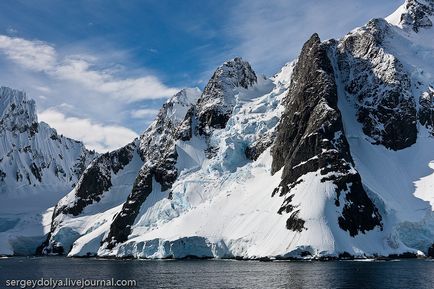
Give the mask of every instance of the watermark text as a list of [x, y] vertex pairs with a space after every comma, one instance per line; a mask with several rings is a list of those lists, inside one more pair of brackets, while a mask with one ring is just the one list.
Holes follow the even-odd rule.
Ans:
[[36, 280], [26, 279], [10, 279], [5, 281], [6, 287], [14, 288], [19, 288], [23, 289], [28, 288], [60, 288], [64, 287], [85, 289], [83, 288], [104, 288], [111, 287], [113, 288], [118, 287], [123, 288], [130, 287], [132, 288], [137, 286], [136, 280], [125, 280], [110, 278], [112, 279], [80, 279], [66, 278], [62, 279], [46, 278], [41, 278]]

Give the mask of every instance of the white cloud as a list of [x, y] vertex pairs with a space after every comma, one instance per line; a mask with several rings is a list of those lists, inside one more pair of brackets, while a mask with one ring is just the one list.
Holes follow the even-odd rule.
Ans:
[[0, 35], [0, 50], [11, 60], [30, 70], [44, 73], [48, 76], [54, 78], [73, 82], [83, 86], [92, 91], [106, 94], [115, 99], [131, 102], [148, 99], [161, 99], [175, 94], [179, 89], [169, 87], [162, 83], [157, 77], [150, 75], [134, 78], [121, 78], [115, 75], [113, 70], [105, 69], [97, 69], [93, 62], [97, 60], [95, 57], [87, 55], [72, 55], [61, 57], [52, 45], [39, 41], [32, 41], [20, 38]]
[[34, 86], [35, 89], [41, 92], [47, 93], [51, 92], [51, 89], [49, 87], [45, 86], [41, 86], [37, 85], [38, 86]]
[[153, 118], [158, 114], [159, 110], [155, 109], [145, 108], [141, 109], [131, 111], [131, 117], [138, 119], [146, 119]]
[[26, 68], [37, 71], [47, 71], [53, 68], [56, 62], [56, 53], [54, 48], [43, 42], [39, 41], [29, 41], [24, 39], [11, 37], [3, 35], [0, 35], [0, 50], [11, 60], [21, 65]]
[[82, 140], [87, 148], [95, 150], [99, 152], [104, 152], [116, 149], [121, 147], [132, 141], [135, 137], [139, 136], [135, 132], [125, 127], [116, 125], [104, 125], [85, 118], [85, 119], [74, 117], [69, 117], [53, 108], [48, 109], [38, 113], [39, 119], [47, 123], [58, 131], [59, 134], [62, 134], [72, 138]]
[[[160, 105], [163, 99], [176, 93], [178, 89], [170, 87], [161, 82], [158, 78], [142, 69], [135, 73], [143, 73], [137, 77], [129, 77], [121, 76], [124, 71], [122, 66], [116, 62], [130, 62], [129, 55], [123, 51], [114, 50], [103, 53], [95, 53], [77, 54], [76, 51], [93, 51], [87, 46], [60, 49], [48, 43], [40, 41], [0, 35], [0, 76], [1, 84], [27, 91], [29, 96], [37, 99], [37, 106], [41, 112], [40, 119], [48, 123], [64, 135], [84, 142], [89, 147], [101, 152], [120, 147], [133, 140], [137, 133], [145, 130], [150, 121], [157, 111], [151, 108]], [[148, 107], [148, 111], [130, 112], [143, 106]], [[65, 54], [65, 49], [74, 52]]]
[[75, 106], [72, 105], [68, 103], [60, 103], [62, 104], [58, 105], [58, 107], [64, 110], [72, 110], [76, 109]]

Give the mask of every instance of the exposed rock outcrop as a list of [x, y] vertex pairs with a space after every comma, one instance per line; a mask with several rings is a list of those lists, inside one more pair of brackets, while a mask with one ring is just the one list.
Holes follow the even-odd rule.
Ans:
[[[287, 221], [287, 229], [301, 232], [304, 228], [304, 221], [299, 216], [298, 204], [293, 204], [293, 197], [292, 188], [303, 181], [302, 177], [311, 172], [318, 172], [321, 176], [321, 181], [331, 181], [336, 187], [336, 206], [342, 208], [342, 214], [338, 220], [340, 227], [352, 236], [369, 231], [377, 227], [382, 228], [381, 217], [377, 209], [367, 195], [363, 188], [360, 176], [355, 169], [343, 128], [342, 120], [337, 104], [337, 91], [333, 67], [327, 54], [328, 50], [328, 44], [322, 44], [317, 34], [314, 34], [304, 46], [294, 71], [289, 92], [285, 100], [285, 111], [277, 129], [277, 136], [272, 149], [273, 160], [272, 167], [272, 173], [278, 172], [283, 166], [282, 180], [279, 186], [273, 193], [285, 198], [279, 213], [291, 214]], [[344, 194], [344, 204], [339, 203], [340, 194]]]
[[138, 149], [136, 142], [134, 142], [124, 147], [114, 151], [105, 153], [98, 157], [83, 173], [75, 188], [75, 198], [74, 203], [64, 203], [60, 202], [57, 206], [53, 214], [53, 220], [60, 214], [69, 214], [76, 216], [80, 214], [85, 207], [95, 202], [99, 202], [104, 192], [108, 191], [112, 185], [111, 179], [113, 174], [115, 175], [127, 165], [132, 160], [134, 151]]
[[434, 258], [434, 243], [428, 250], [428, 255], [426, 256], [433, 258]]
[[400, 24], [405, 27], [409, 27], [416, 32], [420, 32], [418, 31], [422, 28], [428, 28], [433, 26], [430, 16], [434, 15], [434, 1], [430, 0], [406, 0], [405, 7], [406, 13], [402, 14]]
[[339, 44], [337, 51], [338, 62], [346, 92], [352, 97], [357, 109], [357, 119], [363, 126], [363, 132], [371, 138], [373, 143], [382, 145], [393, 150], [399, 150], [410, 146], [416, 142], [417, 134], [417, 117], [415, 101], [411, 93], [411, 81], [399, 60], [393, 55], [387, 52], [383, 46], [383, 40], [390, 31], [389, 25], [385, 20], [377, 19], [370, 21], [366, 26], [346, 36]]
[[235, 93], [234, 88], [240, 87], [246, 89], [257, 82], [257, 77], [255, 73], [248, 62], [244, 61], [240, 58], [236, 58], [226, 62], [216, 70], [205, 88], [203, 93], [197, 104], [198, 129], [201, 135], [208, 134], [210, 129], [220, 129], [224, 128], [231, 115], [235, 102]]

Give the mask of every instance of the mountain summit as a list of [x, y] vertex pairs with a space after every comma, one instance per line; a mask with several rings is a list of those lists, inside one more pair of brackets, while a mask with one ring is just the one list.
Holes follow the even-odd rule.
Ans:
[[434, 14], [434, 2], [431, 0], [407, 0], [402, 6], [386, 19], [392, 24], [400, 27], [406, 29], [411, 29], [417, 32], [421, 29], [428, 28], [433, 26], [432, 17]]

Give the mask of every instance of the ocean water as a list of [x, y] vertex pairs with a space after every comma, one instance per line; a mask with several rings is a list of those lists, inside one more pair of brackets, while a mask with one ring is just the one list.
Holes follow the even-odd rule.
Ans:
[[[169, 260], [161, 261], [139, 260], [76, 259], [57, 257], [43, 257], [27, 258], [15, 257], [17, 258], [0, 259], [0, 288], [20, 288], [19, 286], [11, 287], [6, 286], [12, 280], [64, 279], [65, 278], [94, 280], [98, 279], [135, 280], [137, 284], [136, 288], [408, 288], [434, 288], [434, 261], [424, 260], [377, 261], [373, 262], [361, 261], [299, 262], [282, 261], [270, 262], [223, 260]], [[61, 288], [80, 288], [71, 286]]]

